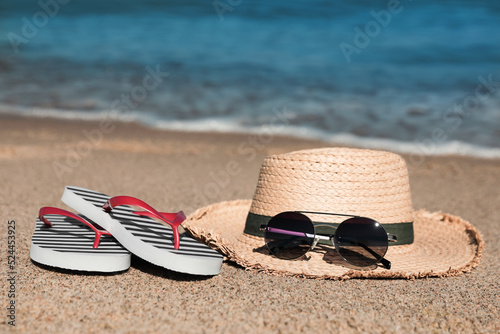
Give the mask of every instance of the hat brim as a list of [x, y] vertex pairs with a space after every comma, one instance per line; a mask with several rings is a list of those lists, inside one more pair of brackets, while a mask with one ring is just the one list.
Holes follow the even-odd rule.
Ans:
[[375, 266], [368, 268], [359, 268], [350, 265], [339, 256], [333, 247], [323, 246], [314, 249], [298, 260], [282, 260], [270, 255], [263, 239], [243, 233], [248, 212], [251, 204], [251, 200], [238, 200], [213, 204], [197, 210], [186, 219], [183, 226], [197, 238], [223, 254], [229, 259], [248, 269], [280, 276], [290, 276], [312, 278], [335, 279], [362, 278], [403, 278], [408, 279], [428, 277], [446, 277], [468, 272], [478, 265], [484, 248], [484, 243], [481, 234], [473, 225], [459, 217], [439, 212], [431, 213], [422, 209], [414, 213], [414, 244], [389, 247], [386, 257], [392, 264], [390, 271], [380, 266]]

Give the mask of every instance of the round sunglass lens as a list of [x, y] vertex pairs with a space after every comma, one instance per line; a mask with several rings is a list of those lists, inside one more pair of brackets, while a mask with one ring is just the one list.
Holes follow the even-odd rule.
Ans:
[[372, 219], [363, 217], [355, 217], [347, 220], [340, 224], [336, 231], [334, 239], [335, 246], [339, 254], [350, 264], [361, 267], [370, 266], [380, 261], [386, 254], [388, 247], [388, 236], [383, 226], [378, 222]]
[[273, 217], [268, 223], [265, 232], [265, 242], [270, 252], [276, 257], [289, 260], [298, 258], [305, 254], [311, 247], [314, 241], [315, 234], [313, 225], [310, 219], [306, 216], [300, 213], [294, 212], [283, 212]]

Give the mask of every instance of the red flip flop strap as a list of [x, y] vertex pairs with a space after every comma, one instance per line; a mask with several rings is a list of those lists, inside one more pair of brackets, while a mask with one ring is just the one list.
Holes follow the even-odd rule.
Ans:
[[182, 210], [178, 212], [174, 219], [174, 224], [180, 225], [185, 219], [186, 221], [186, 216]]
[[[178, 229], [178, 225], [185, 219], [184, 212], [178, 212], [173, 220], [169, 219], [148, 204], [141, 200], [134, 197], [128, 196], [116, 196], [111, 198], [103, 205], [103, 209], [108, 212], [114, 208], [121, 205], [135, 206], [146, 210], [146, 212], [138, 211], [134, 212], [136, 214], [158, 219], [170, 225], [172, 229], [174, 236], [174, 249], [179, 249], [180, 243], [180, 238]], [[180, 219], [184, 215], [184, 219], [180, 220]], [[181, 217], [178, 215], [182, 213]], [[169, 216], [170, 219], [170, 213]]]
[[[147, 211], [156, 217], [160, 219], [161, 215], [158, 211], [143, 201], [134, 197], [128, 196], [117, 196], [110, 198], [103, 206], [104, 211], [109, 211], [118, 206], [125, 205], [134, 206], [139, 207]], [[166, 220], [163, 216], [161, 220]]]
[[53, 207], [42, 207], [39, 211], [39, 219], [43, 221], [47, 225], [52, 227], [53, 225], [44, 215], [59, 215], [69, 217], [81, 222], [91, 228], [96, 234], [95, 240], [94, 241], [93, 248], [97, 248], [100, 242], [101, 235], [112, 235], [108, 231], [104, 230], [99, 230], [92, 224], [86, 220], [79, 216], [69, 211]]
[[[186, 218], [182, 210], [181, 212], [174, 213], [160, 212], [160, 214], [168, 220], [172, 222], [172, 224], [177, 225], [178, 225], [183, 222]], [[147, 211], [136, 211], [132, 213], [142, 216], [144, 216], [152, 218], [157, 218], [155, 215]]]

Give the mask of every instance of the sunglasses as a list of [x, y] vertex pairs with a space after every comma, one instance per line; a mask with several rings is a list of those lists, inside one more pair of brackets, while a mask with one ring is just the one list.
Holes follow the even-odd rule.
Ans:
[[[384, 258], [390, 241], [397, 242], [397, 235], [388, 234], [380, 223], [370, 218], [353, 215], [303, 211], [291, 211], [280, 213], [275, 216], [266, 224], [261, 225], [260, 229], [265, 231], [265, 243], [271, 254], [281, 259], [291, 260], [299, 258], [315, 247], [319, 242], [324, 243], [330, 242], [335, 248], [339, 255], [347, 262], [358, 267], [365, 267], [380, 263], [387, 269], [391, 269], [391, 262]], [[350, 217], [335, 227], [331, 225], [318, 223], [314, 225], [311, 219], [304, 214], [313, 214]], [[325, 226], [335, 229], [334, 234], [316, 234], [316, 227]]]

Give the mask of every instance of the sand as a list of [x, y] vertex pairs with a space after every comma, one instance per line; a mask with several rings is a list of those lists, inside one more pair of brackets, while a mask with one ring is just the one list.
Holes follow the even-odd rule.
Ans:
[[[20, 118], [0, 116], [0, 244], [3, 248], [0, 260], [2, 313], [0, 332], [13, 329], [7, 323], [8, 290], [7, 237], [8, 222], [14, 220], [16, 228], [16, 329], [24, 333], [59, 332], [113, 332], [126, 333], [145, 332], [200, 333], [283, 332], [395, 333], [406, 332], [431, 333], [455, 333], [466, 332], [491, 333], [500, 331], [499, 267], [500, 161], [461, 157], [405, 157], [408, 163], [414, 208], [422, 208], [459, 215], [477, 226], [484, 236], [486, 247], [480, 266], [469, 273], [454, 277], [411, 280], [374, 280], [358, 279], [335, 281], [277, 277], [246, 270], [229, 262], [224, 262], [220, 275], [207, 278], [184, 275], [153, 266], [135, 257], [132, 266], [127, 272], [111, 275], [91, 275], [53, 269], [35, 264], [29, 258], [30, 244], [38, 209], [43, 206], [56, 206], [68, 209], [60, 200], [65, 185], [83, 186], [113, 195], [126, 194], [138, 197], [165, 211], [183, 209], [187, 214], [202, 206], [220, 201], [252, 197], [261, 162], [266, 155], [306, 148], [330, 146], [325, 143], [282, 137], [235, 134], [193, 133], [153, 130], [134, 124], [52, 120], [41, 118]], [[229, 177], [223, 172], [229, 160], [235, 160], [240, 168], [238, 175]], [[202, 186], [212, 182], [219, 184], [209, 191]]]

